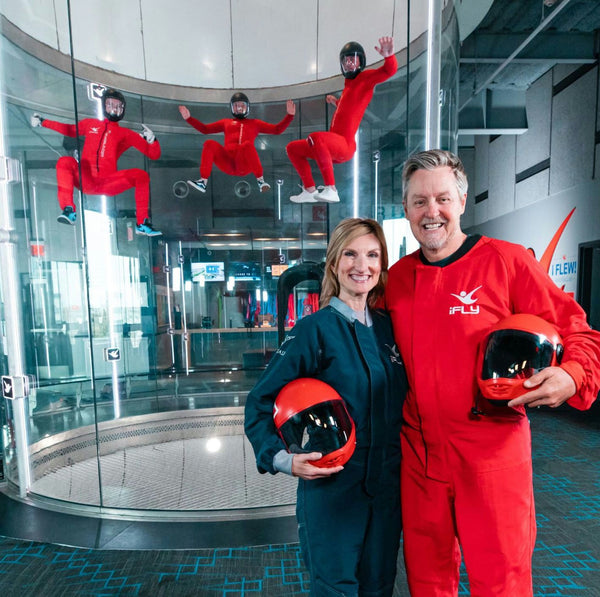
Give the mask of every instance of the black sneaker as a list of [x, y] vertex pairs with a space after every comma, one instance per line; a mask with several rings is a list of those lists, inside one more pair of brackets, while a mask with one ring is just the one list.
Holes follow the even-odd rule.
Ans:
[[76, 222], [77, 216], [72, 206], [66, 206], [63, 210], [62, 214], [58, 216], [57, 221], [60, 223], [69, 225], [74, 226]]

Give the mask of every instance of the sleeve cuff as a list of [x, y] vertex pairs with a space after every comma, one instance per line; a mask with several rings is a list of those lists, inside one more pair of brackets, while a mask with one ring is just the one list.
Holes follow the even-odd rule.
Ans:
[[585, 371], [582, 365], [574, 360], [562, 362], [560, 367], [570, 375], [573, 379], [576, 385], [576, 389], [578, 392], [581, 388], [585, 380]]
[[284, 474], [292, 475], [292, 468], [293, 454], [289, 453], [285, 450], [281, 450], [276, 453], [273, 459], [273, 467], [276, 471], [286, 473]]

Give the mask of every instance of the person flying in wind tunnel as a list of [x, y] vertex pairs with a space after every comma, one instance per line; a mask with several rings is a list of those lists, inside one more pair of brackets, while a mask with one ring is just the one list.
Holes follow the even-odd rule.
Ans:
[[[302, 179], [302, 193], [290, 197], [290, 201], [297, 203], [332, 202], [339, 202], [339, 196], [335, 184], [333, 164], [347, 162], [352, 158], [356, 150], [355, 136], [367, 107], [372, 99], [375, 86], [393, 76], [397, 70], [397, 62], [395, 57], [392, 37], [381, 37], [375, 50], [385, 58], [384, 63], [380, 68], [364, 70], [366, 59], [363, 47], [358, 42], [347, 42], [340, 52], [340, 67], [345, 80], [343, 91], [339, 99], [332, 95], [326, 96], [326, 101], [336, 108], [329, 131], [310, 133], [307, 138], [290, 142], [286, 148], [288, 157]], [[310, 158], [315, 161], [323, 177], [324, 188], [317, 190], [309, 161]]]
[[[73, 200], [74, 187], [80, 189], [85, 193], [93, 195], [102, 194], [113, 196], [135, 187], [136, 219], [136, 233], [148, 236], [157, 236], [163, 234], [153, 228], [149, 216], [150, 179], [147, 172], [139, 168], [117, 170], [117, 161], [126, 150], [133, 147], [152, 160], [158, 159], [161, 154], [161, 147], [153, 132], [142, 123], [143, 133], [138, 133], [119, 125], [119, 121], [124, 117], [126, 104], [124, 96], [116, 89], [108, 88], [102, 94], [101, 101], [104, 119], [88, 118], [81, 120], [77, 126], [42, 118], [39, 114], [34, 113], [31, 118], [31, 127], [43, 126], [68, 137], [85, 136], [81, 157], [80, 166], [74, 157], [64, 156], [57, 161], [56, 170], [58, 189], [58, 201], [63, 213], [56, 219], [61, 223], [74, 225], [76, 221], [76, 210]], [[81, 166], [81, 181], [79, 167]]]
[[214, 164], [222, 171], [229, 175], [242, 176], [252, 173], [256, 177], [259, 190], [264, 193], [272, 187], [264, 181], [262, 164], [254, 144], [258, 134], [283, 134], [293, 119], [296, 109], [293, 100], [286, 100], [286, 116], [277, 124], [268, 123], [261, 120], [248, 118], [250, 103], [245, 93], [235, 92], [230, 99], [231, 112], [233, 117], [206, 124], [191, 116], [189, 109], [185, 106], [179, 106], [179, 111], [184, 120], [202, 134], [225, 133], [224, 146], [212, 139], [205, 141], [202, 151], [200, 167], [200, 179], [187, 181], [189, 185], [201, 192], [206, 192], [206, 185]]

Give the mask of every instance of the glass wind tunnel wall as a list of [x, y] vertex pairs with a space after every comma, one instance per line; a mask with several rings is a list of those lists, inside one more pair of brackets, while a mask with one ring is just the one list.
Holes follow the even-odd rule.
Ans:
[[[231, 177], [214, 168], [204, 195], [186, 183], [197, 178], [202, 146], [207, 138], [183, 121], [177, 106], [185, 103], [194, 117], [208, 123], [230, 116], [228, 103], [187, 102], [126, 92], [126, 113], [121, 125], [141, 134], [143, 123], [152, 129], [163, 151], [156, 161], [131, 148], [119, 158], [118, 169], [138, 168], [149, 173], [151, 224], [163, 234], [153, 238], [137, 234], [134, 190], [106, 196], [74, 191], [77, 219], [74, 227], [58, 222], [56, 163], [62, 156], [81, 157], [82, 141], [30, 123], [32, 114], [71, 124], [101, 116], [94, 86], [112, 82], [86, 80], [40, 60], [16, 43], [6, 20], [0, 42], [1, 135], [9, 173], [0, 184], [0, 198], [6, 213], [0, 223], [0, 252], [15, 249], [11, 264], [15, 284], [4, 271], [0, 280], [0, 374], [29, 381], [23, 400], [3, 400], [2, 436], [5, 474], [11, 485], [35, 496], [86, 506], [160, 511], [173, 510], [214, 511], [293, 504], [293, 479], [268, 479], [273, 495], [265, 497], [250, 448], [243, 436], [243, 406], [246, 396], [278, 346], [276, 295], [280, 274], [299, 263], [323, 262], [329, 233], [342, 218], [356, 215], [384, 219], [401, 216], [401, 167], [409, 150], [423, 148], [422, 105], [417, 101], [426, 75], [422, 53], [401, 65], [397, 75], [378, 87], [358, 133], [356, 158], [335, 168], [340, 204], [292, 204], [288, 197], [297, 193], [299, 180], [284, 151], [288, 142], [327, 128], [333, 114], [321, 95], [296, 100], [296, 118], [282, 135], [260, 135], [257, 147], [270, 190], [261, 193], [253, 176]], [[141, 489], [146, 478], [157, 477], [168, 483], [169, 468], [185, 451], [194, 452], [195, 470], [184, 471], [185, 497], [150, 495]], [[286, 327], [318, 308], [318, 285], [310, 280], [295, 287], [287, 300]], [[198, 471], [232, 471], [232, 465], [249, 483], [243, 496], [228, 495], [224, 486], [196, 487]], [[286, 101], [252, 102], [252, 117], [276, 124], [286, 113]], [[455, 34], [451, 26], [447, 53], [450, 73], [456, 71]], [[16, 322], [9, 291], [15, 291], [21, 313]], [[12, 350], [23, 354], [23, 366], [10, 360]], [[441, 107], [447, 122], [452, 122], [452, 107]], [[450, 123], [446, 143], [451, 147], [453, 134]]]

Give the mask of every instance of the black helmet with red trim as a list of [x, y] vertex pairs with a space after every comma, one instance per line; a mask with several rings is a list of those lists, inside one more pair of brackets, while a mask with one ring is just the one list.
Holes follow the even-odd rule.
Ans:
[[[249, 113], [250, 107], [250, 103], [248, 98], [245, 94], [240, 92], [235, 92], [231, 97], [230, 102], [230, 106], [232, 114], [234, 118], [242, 119], [247, 117]], [[238, 103], [246, 104], [245, 105], [241, 112], [238, 107]]]
[[126, 103], [125, 98], [122, 93], [112, 88], [108, 88], [103, 91], [101, 102], [103, 113], [106, 118], [114, 122], [121, 120], [124, 116]]
[[[341, 71], [344, 77], [352, 79], [356, 77], [366, 66], [366, 55], [362, 45], [357, 42], [352, 41], [345, 44], [340, 51], [339, 58]], [[346, 58], [351, 58], [355, 59], [351, 67], [347, 62]]]
[[310, 463], [321, 468], [343, 465], [349, 460], [354, 451], [356, 442], [355, 425], [346, 408], [344, 401], [334, 388], [322, 381], [311, 378], [299, 378], [285, 385], [279, 393], [275, 401], [273, 415], [275, 426], [288, 451], [294, 453], [320, 452], [323, 457]]
[[480, 346], [478, 365], [478, 384], [482, 395], [496, 404], [504, 405], [509, 401], [531, 390], [523, 387], [523, 382], [542, 369], [560, 364], [563, 351], [562, 339], [552, 324], [537, 316], [529, 314], [514, 314], [496, 323], [486, 335]]

